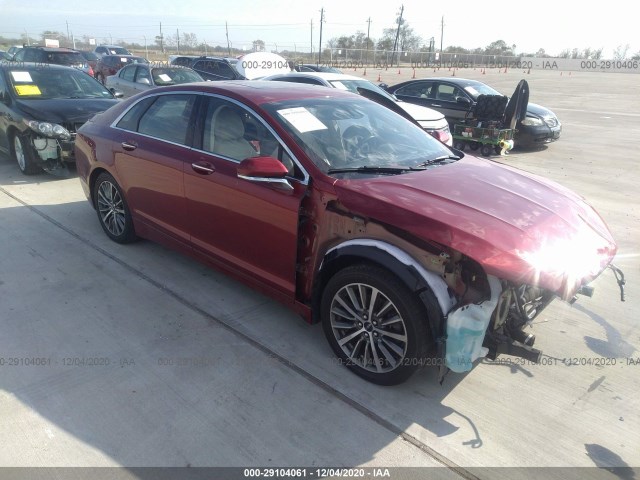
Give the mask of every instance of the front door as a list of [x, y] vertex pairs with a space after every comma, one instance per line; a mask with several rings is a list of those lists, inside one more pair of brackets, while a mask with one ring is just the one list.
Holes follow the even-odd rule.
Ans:
[[[233, 270], [239, 275], [257, 280], [293, 298], [295, 291], [295, 285], [299, 211], [300, 203], [306, 189], [306, 183], [300, 169], [283, 146], [262, 120], [236, 103], [212, 95], [201, 111], [200, 137], [193, 140], [200, 153], [193, 163], [184, 165], [185, 192], [191, 241], [195, 249], [215, 261]], [[280, 159], [290, 172], [288, 179], [294, 190], [284, 190], [273, 184], [249, 181], [238, 177], [237, 169], [241, 160], [255, 156], [272, 156]]]

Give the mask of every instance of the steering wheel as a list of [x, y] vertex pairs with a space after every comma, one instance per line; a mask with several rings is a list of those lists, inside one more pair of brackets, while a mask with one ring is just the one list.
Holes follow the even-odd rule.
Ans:
[[342, 136], [344, 145], [350, 156], [355, 157], [363, 157], [368, 155], [381, 145], [380, 139], [372, 134], [366, 127], [355, 125], [347, 128]]

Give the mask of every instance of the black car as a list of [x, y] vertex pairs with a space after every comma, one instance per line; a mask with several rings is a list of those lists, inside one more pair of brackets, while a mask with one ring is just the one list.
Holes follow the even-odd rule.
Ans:
[[339, 69], [332, 67], [323, 65], [311, 64], [298, 64], [294, 66], [295, 71], [300, 72], [315, 72], [336, 73], [343, 73]]
[[13, 57], [10, 54], [2, 50], [0, 50], [0, 61], [5, 60], [9, 60]]
[[[409, 80], [390, 87], [385, 86], [386, 90], [401, 100], [435, 109], [443, 113], [453, 128], [453, 124], [462, 122], [473, 111], [477, 98], [481, 95], [503, 95], [490, 86], [478, 81], [454, 77], [444, 77]], [[520, 146], [533, 146], [556, 141], [560, 136], [562, 127], [556, 115], [550, 110], [542, 106], [529, 102], [527, 106], [526, 115], [516, 126], [515, 145]]]
[[81, 53], [73, 49], [37, 46], [26, 46], [13, 55], [12, 60], [18, 62], [28, 62], [52, 64], [71, 66], [79, 69], [90, 75], [93, 75], [93, 70], [86, 59], [82, 55]]
[[222, 80], [242, 80], [247, 79], [237, 71], [230, 60], [222, 57], [199, 57], [194, 59], [193, 59], [190, 65], [183, 65], [185, 66], [189, 66], [194, 70], [205, 80], [215, 81]]
[[36, 174], [43, 170], [60, 175], [68, 173], [67, 164], [75, 163], [74, 152], [74, 142], [77, 129], [95, 114], [106, 110], [119, 102], [112, 93], [91, 77], [74, 68], [49, 64], [19, 63], [8, 62], [0, 64], [0, 151], [9, 154], [17, 163], [21, 171], [27, 175]]

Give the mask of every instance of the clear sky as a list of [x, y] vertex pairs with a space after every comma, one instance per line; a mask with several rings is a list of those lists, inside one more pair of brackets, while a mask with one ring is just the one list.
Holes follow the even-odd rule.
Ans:
[[543, 47], [548, 54], [557, 54], [566, 49], [603, 48], [603, 58], [612, 58], [614, 48], [630, 43], [629, 56], [640, 50], [640, 19], [629, 1], [613, 0], [589, 4], [547, 0], [523, 1], [482, 1], [432, 2], [417, 0], [375, 2], [371, 0], [317, 0], [308, 2], [288, 0], [137, 0], [59, 0], [55, 2], [48, 0], [0, 0], [0, 36], [17, 37], [26, 32], [35, 39], [45, 30], [66, 32], [68, 23], [69, 31], [79, 38], [85, 35], [96, 38], [99, 43], [109, 39], [143, 43], [145, 37], [151, 45], [162, 21], [165, 36], [179, 29], [180, 33], [196, 33], [198, 40], [211, 45], [226, 45], [225, 20], [229, 26], [229, 38], [234, 48], [251, 48], [252, 40], [264, 40], [268, 49], [309, 50], [311, 39], [310, 22], [313, 18], [313, 44], [317, 51], [319, 36], [320, 7], [325, 7], [326, 22], [323, 26], [323, 43], [333, 37], [367, 31], [367, 19], [371, 19], [371, 38], [381, 38], [383, 28], [392, 27], [400, 6], [404, 3], [404, 18], [425, 41], [434, 36], [439, 49], [441, 16], [444, 16], [444, 47], [455, 45], [467, 48], [484, 47], [493, 41], [502, 39], [509, 45], [516, 44], [516, 52], [532, 53]]

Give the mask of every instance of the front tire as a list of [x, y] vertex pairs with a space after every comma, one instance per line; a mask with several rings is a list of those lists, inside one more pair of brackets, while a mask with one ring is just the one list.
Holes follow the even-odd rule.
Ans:
[[13, 135], [11, 141], [11, 151], [13, 158], [16, 162], [21, 172], [25, 175], [34, 175], [42, 172], [42, 168], [35, 164], [32, 158], [32, 152], [26, 141], [16, 132]]
[[113, 176], [103, 171], [98, 177], [94, 185], [94, 204], [100, 224], [107, 235], [112, 240], [120, 244], [130, 243], [136, 240], [136, 236], [130, 211], [123, 193]]
[[429, 341], [426, 309], [418, 297], [414, 294], [396, 277], [388, 271], [374, 265], [362, 264], [345, 268], [337, 273], [329, 280], [323, 293], [321, 304], [321, 316], [325, 335], [331, 347], [342, 363], [355, 374], [371, 382], [382, 385], [395, 385], [406, 381], [424, 362], [428, 351]]

